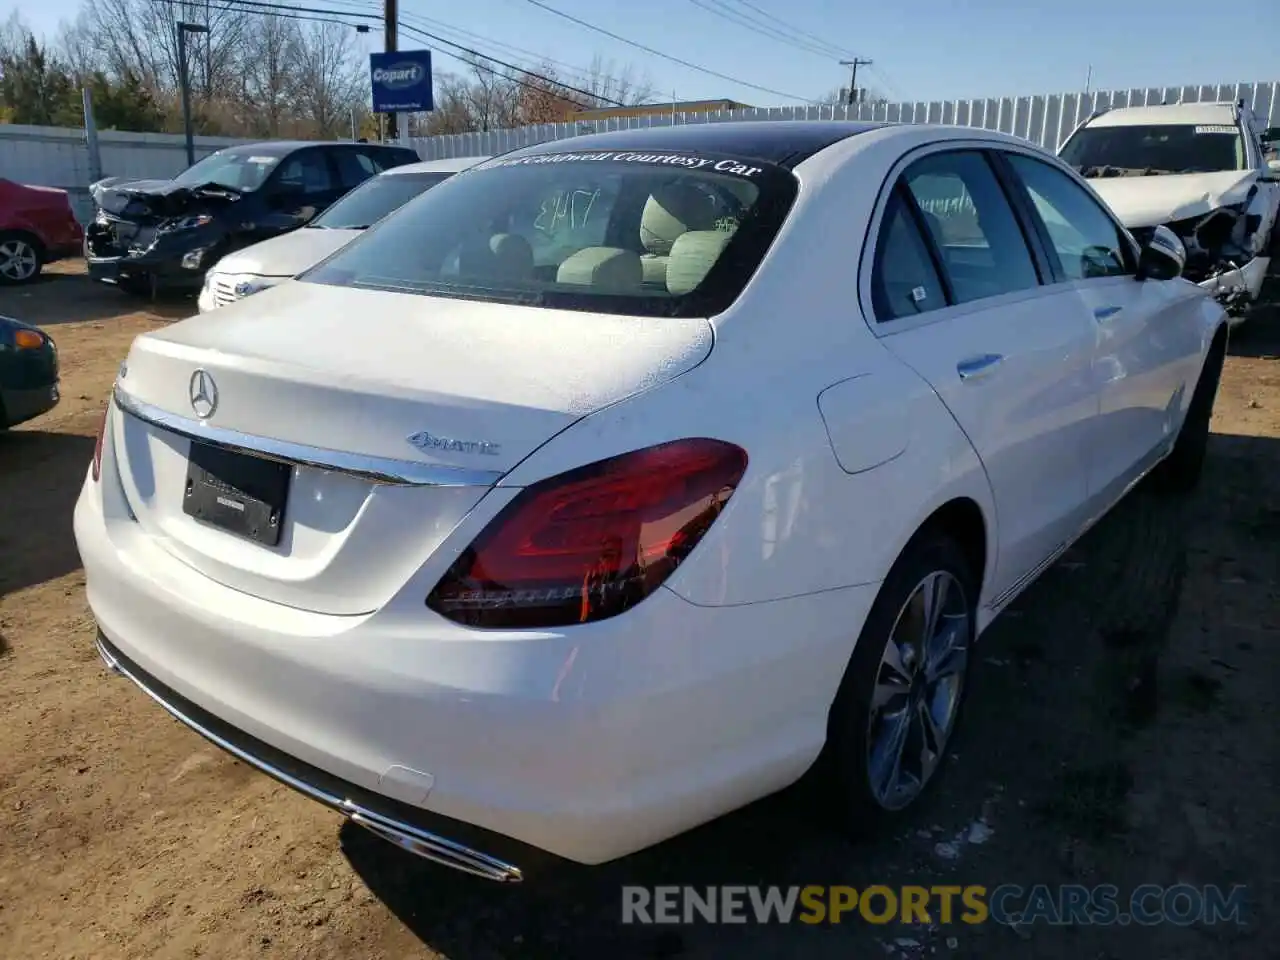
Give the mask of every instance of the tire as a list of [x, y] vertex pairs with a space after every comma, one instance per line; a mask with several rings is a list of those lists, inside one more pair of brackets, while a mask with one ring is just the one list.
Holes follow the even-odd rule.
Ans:
[[1161, 493], [1182, 495], [1191, 493], [1198, 486], [1206, 457], [1211, 419], [1225, 359], [1225, 340], [1214, 340], [1172, 451], [1152, 472], [1150, 477], [1152, 488]]
[[40, 276], [44, 263], [44, 256], [39, 243], [28, 234], [12, 231], [0, 232], [0, 285], [19, 285], [33, 282]]
[[[835, 821], [848, 833], [859, 837], [890, 827], [915, 808], [938, 778], [967, 693], [979, 582], [963, 551], [953, 539], [936, 533], [923, 533], [909, 545], [892, 568], [864, 624], [829, 716], [827, 744], [822, 761], [826, 791], [823, 802], [832, 803]], [[902, 650], [920, 611], [917, 594], [929, 581], [948, 585], [943, 612], [957, 644], [955, 677], [933, 698], [935, 720], [946, 707], [950, 713], [940, 740], [934, 739], [931, 764], [925, 764], [925, 731], [920, 706], [930, 703], [928, 682], [913, 678], [908, 685], [883, 683], [896, 673], [885, 661], [896, 632], [895, 647]], [[892, 741], [891, 732], [902, 727], [894, 719], [901, 714], [914, 721], [906, 730], [899, 770], [917, 773], [915, 786], [904, 777], [904, 790], [885, 790], [881, 786], [892, 766], [879, 761]], [[877, 687], [883, 692], [897, 688], [887, 707], [872, 710]], [[906, 673], [921, 677], [920, 656], [916, 653], [914, 671], [908, 662]]]

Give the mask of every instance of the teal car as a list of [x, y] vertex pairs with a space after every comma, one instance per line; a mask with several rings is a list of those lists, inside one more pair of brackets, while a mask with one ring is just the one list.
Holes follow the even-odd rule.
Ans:
[[0, 430], [25, 422], [55, 407], [59, 401], [59, 364], [56, 346], [52, 338], [38, 328], [12, 318], [0, 316]]

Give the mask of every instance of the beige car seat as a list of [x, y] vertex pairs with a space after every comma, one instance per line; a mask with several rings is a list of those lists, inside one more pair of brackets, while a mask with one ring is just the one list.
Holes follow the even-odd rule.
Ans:
[[640, 224], [640, 240], [646, 252], [641, 258], [644, 283], [665, 285], [669, 261], [674, 243], [689, 231], [711, 231], [715, 224], [715, 210], [706, 193], [687, 183], [674, 182], [655, 190], [647, 200], [642, 212]]

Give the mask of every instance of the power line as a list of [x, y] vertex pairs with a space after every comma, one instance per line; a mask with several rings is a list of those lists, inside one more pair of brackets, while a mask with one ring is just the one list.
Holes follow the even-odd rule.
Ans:
[[[528, 76], [536, 78], [549, 85], [549, 88], [535, 88], [543, 91], [556, 93], [560, 90], [567, 90], [581, 95], [591, 100], [623, 107], [627, 106], [623, 102], [610, 98], [602, 97], [597, 94], [512, 64], [500, 59], [486, 55], [474, 49], [455, 43], [423, 29], [407, 24], [401, 24], [402, 29], [452, 47], [479, 59], [487, 60]], [[588, 104], [578, 103], [576, 105], [590, 108]]]
[[789, 35], [781, 29], [770, 24], [758, 22], [749, 15], [732, 8], [722, 0], [689, 0], [690, 3], [729, 22], [803, 52], [817, 55], [827, 59], [838, 59], [841, 54], [831, 49]]
[[[587, 78], [591, 75], [580, 67], [550, 57], [536, 51], [492, 39], [454, 25], [419, 14], [400, 12], [400, 22], [416, 22], [420, 27], [437, 29], [446, 34], [460, 37], [465, 41], [473, 44], [479, 49], [490, 47], [517, 57], [529, 58], [533, 63], [554, 65], [579, 78]], [[367, 8], [371, 6], [370, 0], [328, 0], [328, 2]]]
[[[202, 3], [201, 7], [217, 12], [229, 12], [252, 13], [265, 16], [278, 16], [284, 19], [299, 21], [330, 23], [350, 27], [357, 30], [368, 29], [366, 25], [336, 19], [297, 14], [276, 13], [271, 11], [246, 10], [241, 4], [247, 0], [214, 0], [214, 4], [227, 4], [225, 5], [215, 5], [208, 3]], [[189, 6], [187, 0], [161, 0], [159, 1], [176, 7]]]
[[[606, 98], [494, 57], [483, 54], [478, 51], [407, 24], [400, 24], [403, 29], [459, 50], [471, 56], [489, 61], [521, 74], [543, 81], [549, 87], [540, 87], [523, 82], [515, 77], [506, 77], [523, 87], [540, 92], [558, 93], [562, 89], [588, 97], [588, 103], [580, 103], [567, 97], [563, 98], [576, 105], [589, 108], [591, 101], [598, 101], [620, 106], [626, 106], [620, 101]], [[337, 14], [379, 21], [383, 19], [379, 14], [343, 11], [269, 2], [265, 0], [222, 0], [237, 7], [255, 8], [265, 11], [285, 11], [294, 16], [301, 14]], [[503, 77], [498, 71], [480, 67], [487, 72]], [[450, 56], [455, 56], [447, 51], [441, 51]], [[245, 12], [255, 12], [254, 8]]]
[[812, 103], [810, 99], [748, 82], [719, 72], [662, 52], [646, 45], [619, 35], [555, 8], [539, 0], [526, 0], [530, 3], [548, 12], [588, 29], [656, 56], [677, 64], [740, 86], [746, 87], [788, 99]]
[[753, 3], [749, 0], [731, 0], [734, 2], [753, 11], [766, 21], [771, 21], [779, 26], [777, 27], [792, 33], [801, 38], [811, 41], [830, 52], [834, 57], [843, 57], [852, 56], [851, 52], [832, 44], [818, 36], [800, 29], [769, 13]]

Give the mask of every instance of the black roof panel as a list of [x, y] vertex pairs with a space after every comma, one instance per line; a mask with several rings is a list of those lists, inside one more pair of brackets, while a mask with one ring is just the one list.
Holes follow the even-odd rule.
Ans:
[[761, 160], [783, 166], [794, 166], [823, 149], [851, 136], [889, 125], [885, 123], [848, 121], [778, 121], [697, 122], [659, 127], [636, 128], [577, 136], [551, 141], [512, 151], [508, 156], [514, 156], [597, 150], [661, 150], [716, 153]]

